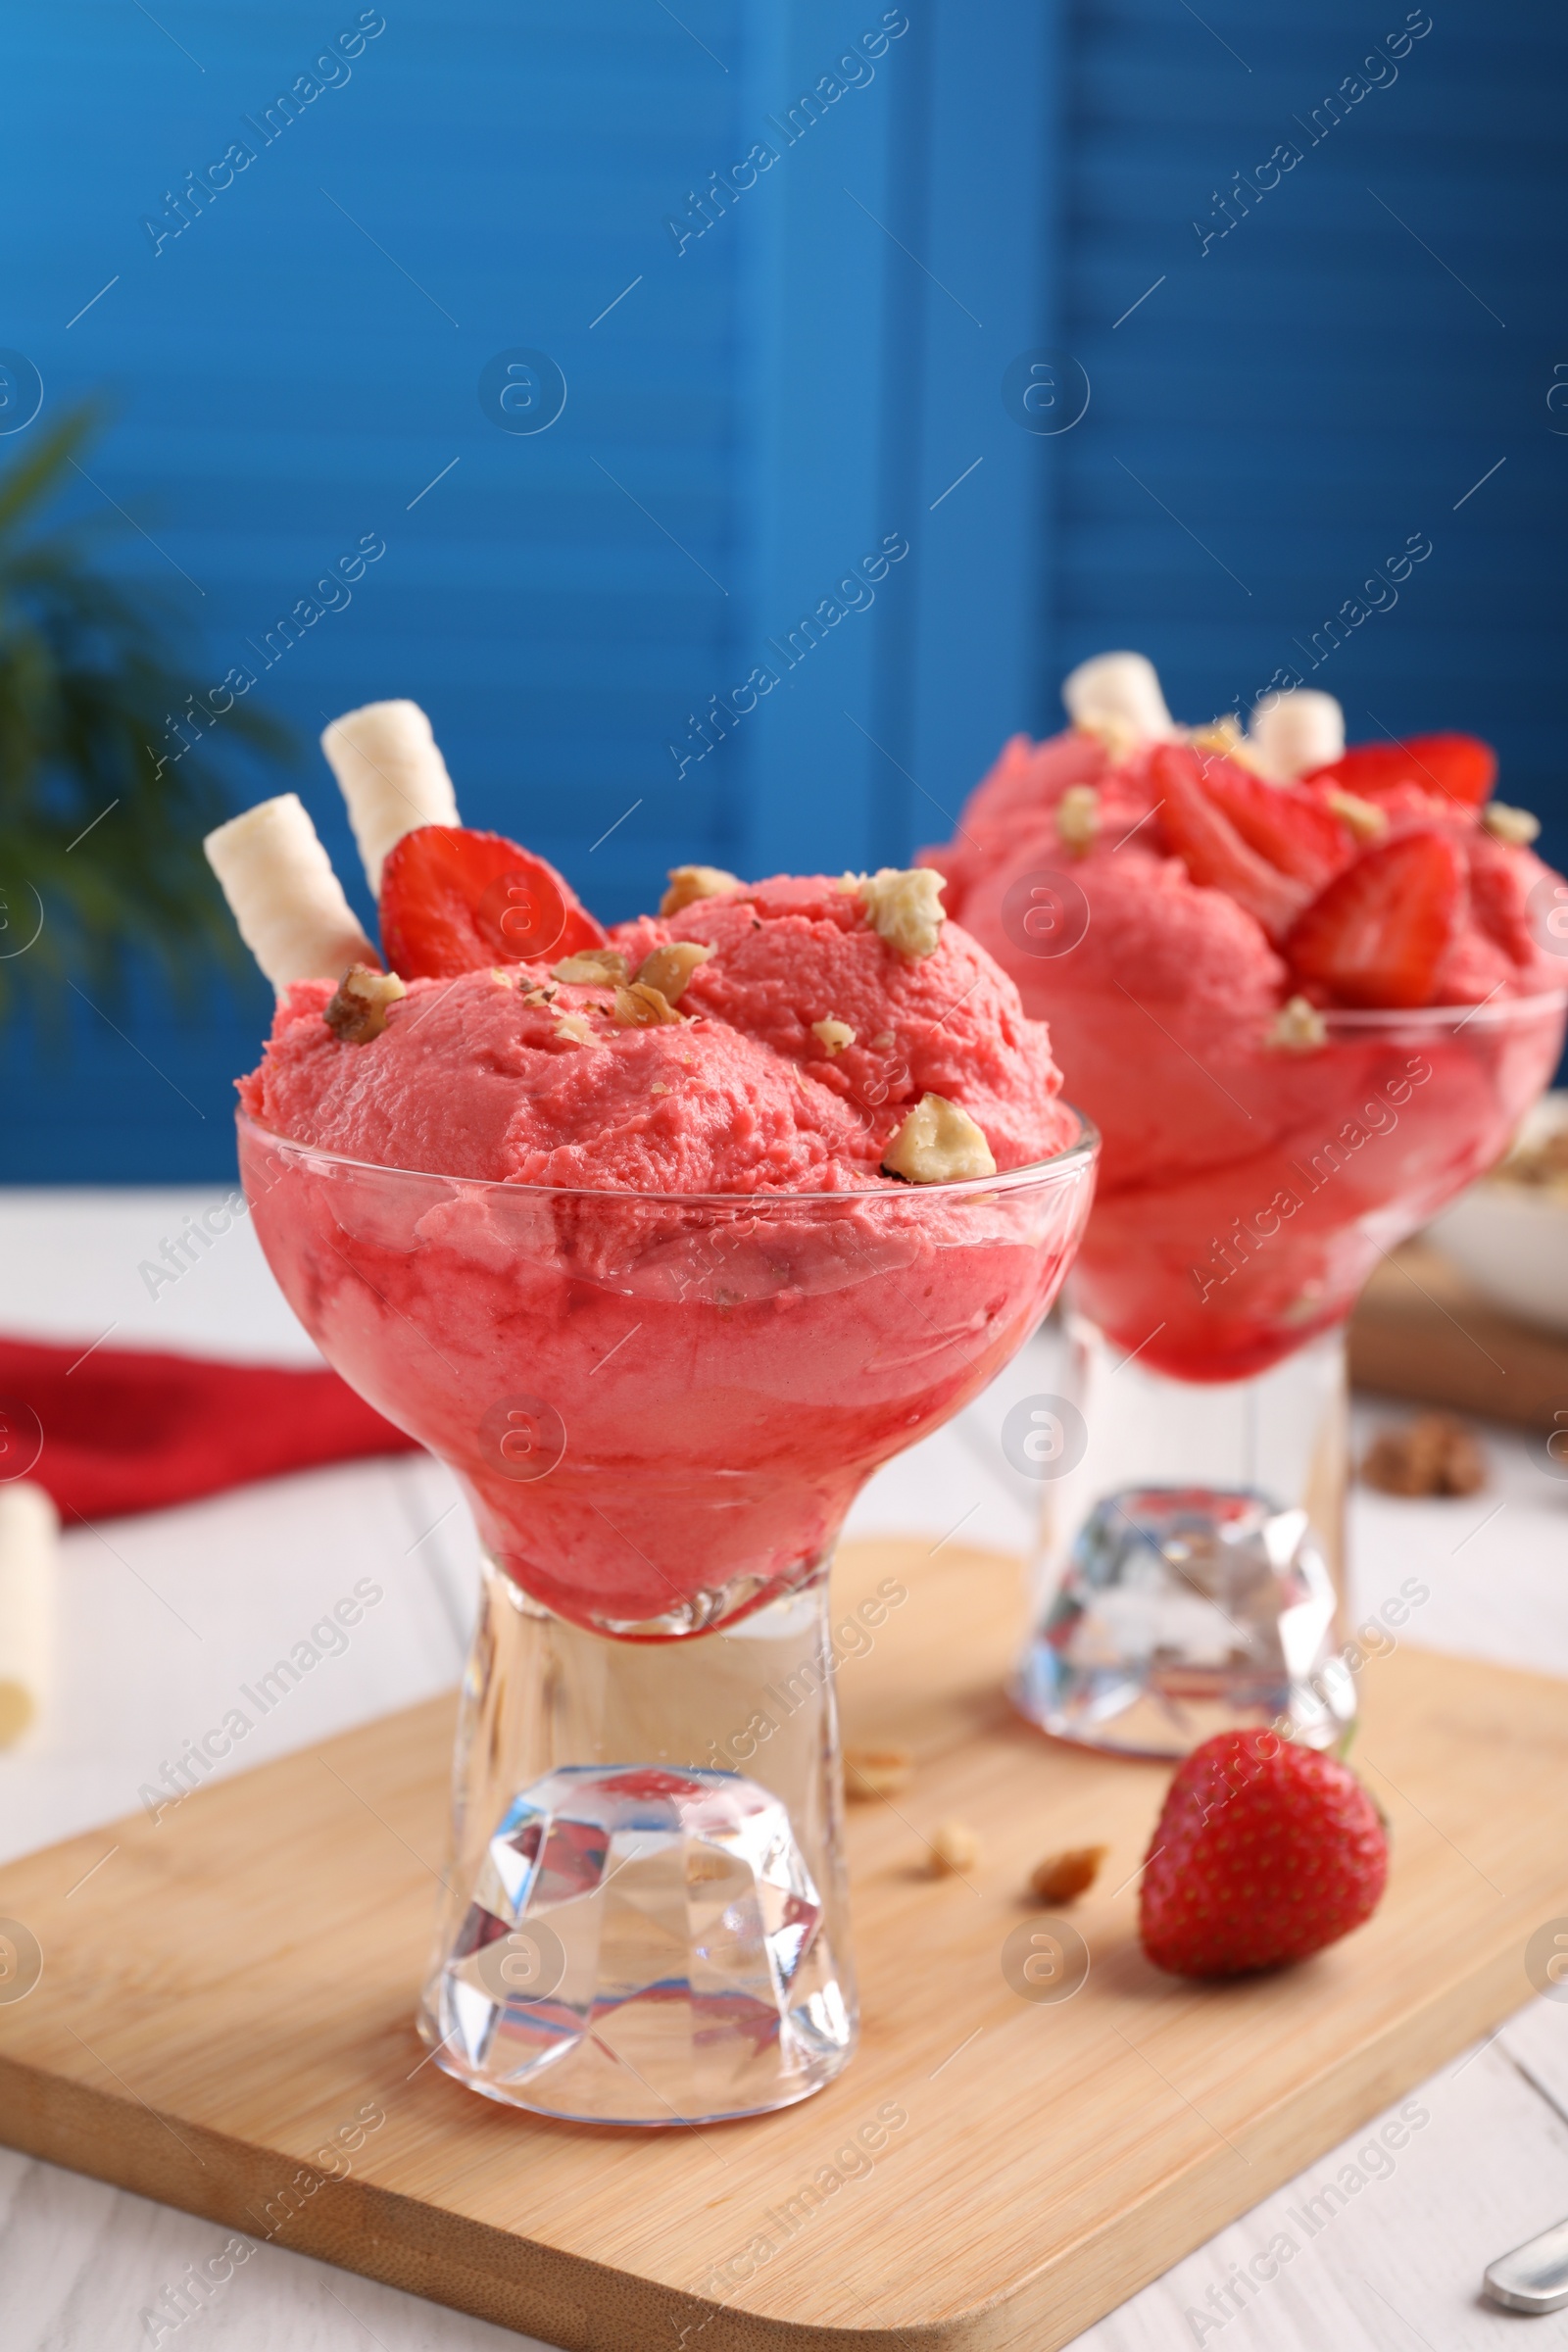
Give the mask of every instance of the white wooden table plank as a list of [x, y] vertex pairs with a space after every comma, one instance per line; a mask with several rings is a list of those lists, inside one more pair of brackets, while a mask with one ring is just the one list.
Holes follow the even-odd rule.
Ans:
[[[313, 1472], [177, 1510], [112, 1522], [66, 1539], [61, 1686], [47, 1721], [28, 1747], [0, 1758], [0, 1858], [49, 1842], [123, 1813], [184, 1741], [205, 1732], [365, 1576], [383, 1592], [349, 1638], [254, 1722], [219, 1772], [260, 1762], [428, 1694], [456, 1679], [472, 1608], [476, 1544], [453, 1480], [434, 1462], [411, 1456]], [[1444, 2352], [1517, 2343], [1520, 2324], [1477, 2299], [1485, 2262], [1568, 2210], [1568, 2005], [1542, 2001], [1417, 2094], [1429, 2121], [1315, 2232], [1300, 2217], [1376, 2130], [1320, 2163], [1080, 2338], [1073, 2352], [1158, 2352], [1218, 2339], [1274, 2352]], [[273, 1286], [246, 1221], [240, 1220], [173, 1285], [150, 1288], [140, 1269], [217, 1193], [0, 1193], [0, 1327], [88, 1342], [112, 1324], [114, 1342], [256, 1360], [318, 1361]], [[1432, 1588], [1403, 1639], [1568, 1675], [1568, 1489], [1522, 1439], [1492, 1431], [1493, 1490], [1463, 1502], [1398, 1502], [1358, 1492], [1352, 1507], [1353, 1592], [1358, 1616], [1414, 1574]], [[212, 2226], [0, 2150], [0, 2298], [6, 2352], [85, 2352], [173, 2339], [141, 2315], [223, 2239]], [[222, 2352], [337, 2352], [379, 2342], [389, 2352], [473, 2352], [525, 2340], [267, 2245], [180, 2335], [200, 2329]], [[1039, 1494], [1002, 1459], [998, 1431], [1012, 1400], [1061, 1387], [1060, 1348], [1047, 1336], [953, 1426], [877, 1476], [854, 1509], [851, 1534], [901, 1533], [1025, 1551]], [[1285, 2230], [1300, 2243], [1278, 2276], [1227, 2305], [1224, 2282]], [[1567, 2313], [1527, 2324], [1532, 2344], [1568, 2344]], [[1388, 1407], [1357, 1407], [1357, 1449]]]

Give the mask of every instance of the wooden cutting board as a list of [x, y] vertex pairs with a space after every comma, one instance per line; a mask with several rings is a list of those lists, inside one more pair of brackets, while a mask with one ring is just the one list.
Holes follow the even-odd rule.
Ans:
[[[452, 1705], [432, 1702], [198, 1793], [157, 1825], [141, 1816], [27, 1858], [0, 1873], [0, 1913], [31, 1930], [43, 1951], [43, 1976], [27, 1998], [0, 2003], [0, 2136], [21, 2149], [583, 2352], [759, 2352], [784, 2346], [1051, 2351], [1302, 2168], [1530, 1997], [1522, 1954], [1533, 1930], [1568, 1912], [1568, 1711], [1560, 1683], [1402, 1649], [1366, 1668], [1360, 1762], [1394, 1826], [1389, 1896], [1367, 1929], [1297, 1971], [1223, 1987], [1184, 1984], [1151, 1969], [1135, 1942], [1136, 1874], [1165, 1784], [1165, 1770], [1054, 1746], [1011, 1716], [1000, 1689], [1021, 1623], [1017, 1565], [943, 1544], [852, 1546], [840, 1566], [839, 1605], [891, 1571], [910, 1592], [841, 1680], [850, 1738], [906, 1742], [920, 1759], [914, 1785], [896, 1801], [852, 1807], [850, 1837], [864, 2026], [858, 2057], [826, 2092], [780, 2116], [691, 2131], [611, 2132], [548, 2123], [482, 2102], [426, 2062], [410, 2021], [426, 1953], [442, 1848]], [[1104, 1840], [1112, 1849], [1102, 1883], [1074, 1911], [1093, 1963], [1075, 1998], [1028, 2005], [1002, 1977], [1003, 1940], [1032, 1914], [1026, 1874], [1048, 1850]], [[926, 1875], [924, 1835], [955, 1816], [981, 1834], [983, 1856], [966, 1880]]]
[[1348, 1365], [1352, 1386], [1531, 1429], [1553, 1431], [1568, 1425], [1568, 1340], [1542, 1327], [1531, 1325], [1494, 1305], [1432, 1245], [1414, 1241], [1389, 1255], [1369, 1280], [1348, 1325]]

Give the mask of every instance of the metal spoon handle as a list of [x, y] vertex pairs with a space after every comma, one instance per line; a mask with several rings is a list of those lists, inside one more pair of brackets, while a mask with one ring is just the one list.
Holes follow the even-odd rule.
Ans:
[[1525, 2313], [1544, 2314], [1568, 2305], [1568, 2219], [1555, 2225], [1494, 2261], [1484, 2274], [1486, 2292], [1499, 2305]]

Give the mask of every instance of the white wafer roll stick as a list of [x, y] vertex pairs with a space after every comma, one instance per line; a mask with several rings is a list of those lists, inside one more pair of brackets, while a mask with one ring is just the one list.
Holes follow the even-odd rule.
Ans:
[[52, 1498], [40, 1485], [20, 1481], [0, 1486], [0, 1749], [14, 1743], [32, 1726], [47, 1703], [53, 1683], [59, 1521]]
[[294, 979], [339, 978], [351, 963], [380, 964], [353, 912], [299, 796], [289, 793], [260, 804], [207, 835], [204, 847], [248, 948], [280, 995]]
[[1250, 716], [1248, 739], [1271, 775], [1282, 780], [1298, 778], [1340, 760], [1346, 748], [1343, 709], [1328, 693], [1304, 688], [1270, 696], [1256, 706]]
[[335, 718], [321, 734], [321, 747], [342, 790], [370, 888], [378, 894], [383, 861], [396, 842], [412, 829], [429, 824], [456, 826], [460, 821], [454, 789], [425, 712], [412, 701], [394, 700], [364, 707]]
[[1171, 740], [1177, 733], [1164, 700], [1157, 673], [1146, 657], [1128, 651], [1099, 656], [1077, 666], [1062, 683], [1062, 700], [1073, 723], [1096, 733], [1106, 731], [1133, 742]]

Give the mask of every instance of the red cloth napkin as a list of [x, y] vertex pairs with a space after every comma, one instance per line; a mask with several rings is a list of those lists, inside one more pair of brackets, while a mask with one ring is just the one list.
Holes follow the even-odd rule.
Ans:
[[416, 1446], [328, 1370], [247, 1366], [156, 1352], [60, 1346], [0, 1338], [0, 1478], [25, 1476], [47, 1489], [63, 1515], [89, 1518], [138, 1512], [202, 1497], [250, 1481], [350, 1458], [408, 1450]]

